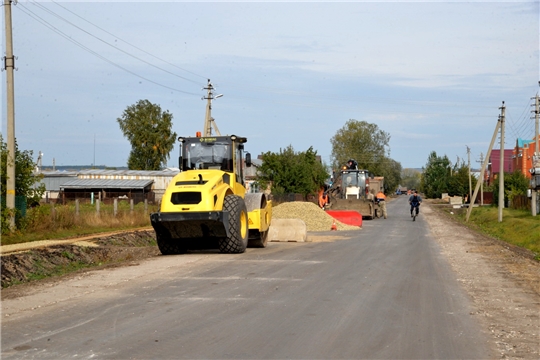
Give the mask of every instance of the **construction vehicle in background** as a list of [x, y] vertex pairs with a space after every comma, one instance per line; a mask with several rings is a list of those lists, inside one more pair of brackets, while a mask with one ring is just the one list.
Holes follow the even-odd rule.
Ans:
[[375, 195], [380, 191], [385, 192], [384, 177], [379, 176], [375, 176], [370, 178], [369, 183], [370, 192]]
[[370, 189], [370, 171], [358, 169], [357, 163], [354, 159], [350, 159], [339, 171], [334, 182], [328, 192], [330, 196], [330, 205], [329, 207], [332, 211], [332, 216], [336, 217], [336, 210], [351, 210], [359, 212], [362, 218], [367, 219], [374, 219], [378, 205], [375, 201], [375, 194]]
[[[208, 104], [204, 131], [205, 137], [199, 131], [195, 137], [180, 137], [181, 149], [179, 160], [180, 173], [172, 179], [161, 200], [158, 212], [150, 214], [151, 223], [155, 231], [158, 247], [163, 255], [184, 253], [190, 249], [218, 249], [223, 253], [243, 253], [247, 247], [266, 247], [272, 214], [272, 203], [265, 193], [246, 193], [245, 181], [243, 172], [244, 158], [244, 145], [248, 139], [236, 135], [224, 136], [212, 136], [211, 127], [213, 120], [210, 114], [213, 86], [208, 81]], [[251, 166], [251, 154], [245, 153], [245, 166]]]

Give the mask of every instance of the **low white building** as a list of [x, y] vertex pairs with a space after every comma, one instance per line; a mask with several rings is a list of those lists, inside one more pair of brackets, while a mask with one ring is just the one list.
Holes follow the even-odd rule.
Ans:
[[105, 194], [109, 191], [116, 190], [120, 190], [124, 192], [129, 192], [131, 188], [134, 192], [142, 190], [145, 192], [153, 194], [152, 198], [159, 201], [173, 177], [179, 173], [179, 169], [169, 168], [164, 170], [156, 171], [130, 170], [112, 170], [92, 169], [76, 171], [45, 171], [38, 173], [44, 176], [41, 182], [45, 185], [46, 191], [44, 195], [44, 199], [57, 199], [60, 193], [65, 191], [76, 192], [90, 196], [91, 193], [102, 192]]

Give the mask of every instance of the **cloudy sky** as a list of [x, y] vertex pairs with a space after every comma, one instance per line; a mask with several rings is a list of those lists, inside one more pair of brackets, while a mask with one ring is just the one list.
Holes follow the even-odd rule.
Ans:
[[[437, 2], [236, 2], [36, 1], [20, 0], [12, 8], [14, 53], [16, 57], [15, 88], [15, 130], [19, 149], [44, 152], [43, 165], [95, 165], [126, 166], [130, 145], [116, 122], [126, 108], [144, 98], [173, 114], [173, 129], [178, 135], [191, 136], [203, 128], [206, 104], [204, 87], [209, 78], [222, 97], [213, 101], [212, 114], [222, 134], [236, 134], [249, 138], [245, 148], [254, 156], [267, 151], [277, 152], [291, 144], [296, 151], [306, 151], [311, 145], [327, 164], [331, 162], [331, 138], [350, 119], [372, 122], [391, 135], [389, 155], [405, 168], [421, 168], [432, 150], [453, 160], [467, 159], [467, 145], [471, 150], [471, 163], [479, 168], [480, 153], [486, 154], [504, 100], [506, 107], [506, 148], [513, 148], [517, 138], [532, 139], [535, 129], [530, 99], [539, 92], [539, 2]], [[6, 135], [6, 72], [2, 71], [2, 134]], [[177, 167], [178, 147], [174, 147], [168, 165]], [[2, 50], [5, 57], [5, 33], [3, 29]]]

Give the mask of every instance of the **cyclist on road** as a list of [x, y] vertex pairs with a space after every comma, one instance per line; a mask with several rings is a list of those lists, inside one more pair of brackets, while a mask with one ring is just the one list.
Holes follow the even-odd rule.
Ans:
[[420, 214], [419, 213], [419, 207], [422, 201], [422, 200], [420, 196], [416, 190], [415, 190], [413, 194], [409, 197], [409, 203], [411, 207], [410, 209], [411, 217], [413, 217], [413, 210], [416, 209], [416, 215]]

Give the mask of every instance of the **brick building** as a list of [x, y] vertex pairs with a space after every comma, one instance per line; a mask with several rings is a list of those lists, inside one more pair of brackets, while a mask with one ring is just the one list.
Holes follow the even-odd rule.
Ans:
[[531, 178], [531, 174], [529, 170], [534, 167], [533, 160], [533, 156], [536, 150], [536, 146], [535, 139], [529, 140], [524, 140], [518, 138], [514, 149], [512, 158], [513, 162], [513, 166], [515, 170], [518, 170], [530, 179]]

